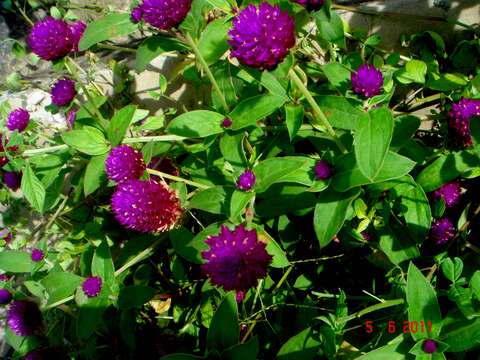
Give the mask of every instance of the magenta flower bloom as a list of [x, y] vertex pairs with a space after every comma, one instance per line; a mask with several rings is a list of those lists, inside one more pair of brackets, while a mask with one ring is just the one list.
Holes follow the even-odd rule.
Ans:
[[235, 290], [239, 295], [236, 299], [241, 300], [245, 292], [252, 287], [256, 286], [258, 279], [264, 278], [267, 273], [267, 268], [273, 258], [266, 252], [265, 243], [258, 241], [256, 230], [246, 230], [242, 223], [232, 231], [222, 224], [219, 236], [211, 236], [207, 238], [205, 242], [210, 246], [209, 250], [202, 252], [202, 256], [207, 262], [201, 266], [203, 272], [209, 277], [211, 282], [215, 285], [223, 287], [226, 291]]
[[78, 45], [84, 33], [87, 26], [84, 22], [80, 21], [76, 21], [69, 25], [70, 30], [72, 34], [72, 51], [74, 52], [79, 52]]
[[73, 36], [70, 28], [66, 22], [62, 20], [58, 20], [48, 16], [42, 20], [35, 23], [35, 24], [31, 30], [27, 40], [29, 46], [36, 55], [45, 60], [55, 60], [61, 58], [70, 52], [73, 46]]
[[143, 232], [162, 232], [172, 229], [178, 221], [182, 213], [179, 200], [175, 192], [166, 185], [153, 181], [129, 180], [119, 184], [115, 192], [112, 197], [112, 209], [116, 218], [121, 224], [127, 228]]
[[12, 190], [15, 191], [19, 188], [20, 188], [21, 182], [21, 173], [15, 172], [4, 172], [3, 175], [3, 180], [6, 186]]
[[443, 185], [438, 189], [434, 191], [433, 196], [434, 200], [438, 200], [441, 198], [443, 199], [447, 208], [450, 208], [456, 205], [460, 199], [461, 193], [461, 187], [458, 181], [453, 181], [447, 183]]
[[41, 330], [43, 326], [42, 321], [42, 315], [36, 303], [26, 300], [16, 300], [11, 303], [7, 312], [7, 324], [14, 333], [20, 336], [29, 336], [34, 334]]
[[289, 51], [295, 44], [295, 26], [294, 19], [286, 11], [282, 11], [278, 6], [273, 6], [263, 1], [258, 8], [251, 4], [249, 5], [236, 16], [233, 21], [233, 26], [229, 32], [229, 38], [228, 42], [232, 49], [231, 55], [239, 60], [239, 62], [245, 65], [257, 68], [270, 70], [276, 67], [287, 55]]
[[437, 245], [445, 244], [449, 241], [454, 237], [456, 233], [456, 229], [453, 224], [451, 220], [447, 218], [437, 219], [432, 225], [431, 228], [431, 236]]
[[44, 257], [44, 253], [41, 249], [35, 248], [34, 248], [31, 253], [31, 257], [32, 261], [36, 262], [40, 262]]
[[75, 83], [74, 81], [68, 78], [64, 78], [56, 81], [53, 85], [51, 89], [51, 97], [52, 103], [59, 107], [65, 106], [69, 105], [74, 98], [76, 94]]
[[230, 118], [226, 118], [222, 120], [221, 126], [225, 128], [228, 128], [232, 126], [233, 122]]
[[93, 277], [88, 277], [82, 284], [82, 289], [86, 296], [91, 297], [96, 297], [100, 292], [102, 288], [102, 279], [99, 277], [95, 276]]
[[452, 104], [452, 109], [450, 113], [449, 128], [449, 133], [454, 145], [462, 148], [469, 147], [473, 145], [470, 128], [470, 122], [472, 117], [476, 116], [480, 116], [480, 100], [468, 99], [462, 99], [457, 103]]
[[127, 145], [119, 145], [111, 150], [111, 151], [105, 162], [105, 168], [108, 178], [119, 183], [128, 180], [141, 178], [146, 168], [142, 153], [135, 149]]
[[256, 180], [256, 178], [252, 170], [247, 169], [240, 175], [237, 181], [236, 186], [238, 189], [246, 191], [252, 189], [255, 184]]
[[435, 341], [431, 339], [428, 339], [424, 341], [423, 345], [423, 349], [425, 352], [426, 353], [431, 354], [436, 352], [437, 350], [437, 345]]
[[0, 305], [4, 305], [8, 304], [12, 300], [12, 296], [10, 292], [6, 289], [0, 289]]
[[10, 131], [14, 131], [17, 130], [20, 132], [24, 131], [25, 129], [28, 125], [30, 119], [30, 115], [28, 111], [22, 108], [19, 108], [9, 113], [7, 121], [7, 127]]
[[141, 21], [143, 16], [142, 6], [138, 6], [133, 9], [132, 10], [131, 15], [131, 19], [133, 23], [137, 23]]
[[72, 110], [68, 112], [66, 120], [67, 120], [67, 126], [69, 129], [73, 129], [76, 118], [77, 110]]
[[184, 19], [190, 10], [191, 6], [192, 0], [144, 0], [142, 4], [139, 6], [140, 10], [135, 10], [135, 16], [132, 11], [132, 18], [134, 21], [140, 17], [140, 20], [143, 16], [143, 20], [154, 27], [163, 30], [168, 30], [180, 24]]
[[351, 74], [351, 79], [353, 91], [358, 94], [369, 98], [380, 94], [384, 79], [381, 72], [372, 65], [362, 64], [357, 71]]
[[315, 176], [316, 174], [317, 179], [324, 180], [329, 179], [332, 175], [333, 174], [333, 170], [331, 165], [328, 161], [324, 160], [321, 160], [316, 163], [315, 168]]
[[309, 11], [315, 11], [320, 9], [323, 5], [324, 4], [324, 0], [293, 0], [293, 2], [297, 3], [303, 6]]

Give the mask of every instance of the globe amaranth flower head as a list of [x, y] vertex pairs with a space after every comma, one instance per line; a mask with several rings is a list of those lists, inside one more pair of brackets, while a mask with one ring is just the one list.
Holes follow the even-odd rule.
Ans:
[[100, 292], [102, 288], [102, 280], [100, 277], [94, 276], [92, 277], [87, 277], [82, 284], [82, 289], [86, 296], [91, 297], [96, 297]]
[[236, 183], [236, 187], [241, 190], [247, 191], [252, 189], [256, 182], [256, 178], [252, 170], [246, 169], [239, 177]]
[[23, 336], [29, 336], [38, 332], [43, 329], [42, 319], [42, 315], [36, 303], [28, 300], [14, 300], [9, 306], [7, 313], [7, 323], [9, 327], [16, 335]]
[[365, 97], [369, 98], [380, 94], [383, 84], [384, 80], [381, 72], [372, 65], [362, 64], [356, 72], [352, 72], [351, 77], [352, 87], [354, 92]]
[[319, 160], [316, 164], [314, 169], [315, 171], [315, 175], [318, 179], [323, 180], [329, 179], [332, 176], [333, 172], [332, 166], [328, 161], [324, 160]]
[[456, 229], [451, 220], [447, 218], [443, 218], [437, 220], [432, 224], [430, 232], [432, 238], [437, 245], [445, 244], [449, 241], [454, 237], [456, 233]]
[[163, 30], [168, 30], [178, 25], [183, 21], [190, 10], [191, 6], [192, 0], [144, 0], [142, 4], [133, 10], [131, 15], [134, 22], [138, 22], [142, 19], [153, 27]]
[[0, 305], [5, 305], [9, 303], [12, 299], [12, 294], [6, 289], [2, 288], [1, 290], [0, 288]]
[[51, 89], [51, 100], [53, 104], [59, 107], [65, 106], [69, 105], [74, 98], [76, 94], [75, 83], [72, 79], [66, 77], [63, 79], [57, 80], [53, 85]]
[[297, 3], [303, 6], [309, 11], [315, 11], [320, 9], [324, 4], [324, 0], [293, 0], [293, 2]]
[[9, 113], [7, 120], [7, 127], [10, 131], [14, 131], [17, 130], [20, 132], [24, 131], [27, 126], [28, 126], [30, 119], [30, 115], [28, 111], [22, 108], [19, 108]]
[[435, 353], [437, 350], [437, 344], [434, 340], [430, 339], [426, 339], [423, 344], [423, 349], [425, 353], [430, 354]]
[[34, 53], [44, 60], [55, 60], [61, 58], [70, 52], [72, 49], [74, 41], [71, 29], [65, 21], [56, 19], [49, 16], [35, 23], [28, 36], [27, 43]]
[[146, 165], [143, 159], [143, 156], [141, 152], [127, 145], [119, 145], [111, 150], [111, 151], [105, 162], [105, 169], [108, 178], [118, 183], [133, 179], [137, 179], [141, 177], [146, 169]]
[[294, 20], [286, 11], [282, 11], [278, 6], [273, 6], [268, 3], [264, 2], [257, 7], [252, 4], [249, 5], [236, 16], [233, 21], [233, 26], [228, 33], [229, 37], [228, 43], [231, 47], [231, 55], [239, 60], [239, 62], [245, 65], [257, 68], [270, 70], [276, 67], [287, 55], [289, 51], [295, 44], [295, 25]]
[[72, 51], [77, 52], [79, 51], [78, 46], [79, 43], [84, 33], [87, 26], [84, 22], [80, 21], [76, 21], [69, 25], [70, 30], [72, 34]]
[[450, 112], [450, 117], [448, 125], [449, 134], [454, 146], [463, 148], [472, 146], [473, 145], [470, 128], [470, 122], [472, 117], [476, 116], [480, 116], [480, 100], [470, 99], [462, 99], [457, 103], [452, 104], [452, 109]]
[[438, 189], [434, 191], [433, 196], [434, 200], [443, 199], [447, 208], [450, 208], [456, 205], [460, 199], [461, 195], [461, 187], [459, 181], [452, 181], [443, 185]]
[[213, 284], [222, 287], [227, 291], [233, 290], [237, 291], [237, 299], [241, 300], [244, 293], [252, 287], [256, 286], [258, 279], [264, 278], [267, 273], [267, 268], [273, 258], [266, 251], [266, 244], [258, 240], [256, 230], [246, 230], [242, 223], [232, 231], [222, 224], [219, 235], [209, 237], [204, 241], [210, 246], [209, 250], [202, 252], [202, 256], [207, 262], [201, 266], [202, 270], [210, 279]]
[[121, 224], [127, 228], [143, 232], [160, 232], [172, 229], [177, 223], [182, 213], [180, 202], [175, 191], [171, 189], [165, 184], [156, 182], [152, 180], [137, 180], [135, 179], [120, 183], [112, 197], [112, 209], [116, 218]]
[[31, 253], [31, 257], [32, 261], [37, 262], [42, 261], [44, 257], [44, 253], [41, 249], [35, 248], [34, 248]]
[[8, 172], [8, 171], [3, 173], [3, 180], [6, 186], [12, 190], [15, 191], [20, 188], [22, 174], [18, 172]]

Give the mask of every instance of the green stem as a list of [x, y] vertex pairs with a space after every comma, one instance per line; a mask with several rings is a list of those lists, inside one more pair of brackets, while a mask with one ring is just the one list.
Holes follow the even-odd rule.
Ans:
[[68, 302], [74, 299], [74, 297], [73, 295], [66, 298], [60, 300], [56, 302], [46, 306], [44, 309], [45, 310], [51, 309]]
[[298, 76], [293, 69], [290, 69], [289, 74], [291, 79], [305, 97], [308, 102], [312, 108], [315, 119], [319, 121], [317, 122], [322, 125], [335, 142], [342, 153], [347, 153], [347, 150], [341, 141], [337, 136], [333, 128], [329, 122], [327, 118], [314, 99], [306, 87]]
[[136, 53], [136, 49], [114, 45], [99, 43], [96, 45], [100, 48], [112, 50], [127, 52]]
[[68, 150], [68, 145], [64, 144], [62, 145], [55, 146], [43, 148], [38, 149], [26, 150], [23, 152], [23, 156], [28, 157], [36, 156], [59, 151], [66, 150]]
[[180, 182], [200, 188], [206, 189], [210, 188], [210, 186], [192, 181], [179, 177], [162, 172], [155, 170], [147, 168], [147, 172], [150, 174], [155, 175], [172, 180]]
[[186, 34], [186, 39], [188, 43], [191, 47], [194, 52], [197, 59], [200, 63], [203, 69], [207, 75], [213, 87], [220, 99], [226, 113], [229, 113], [229, 108], [225, 98], [218, 84], [209, 68], [209, 67], [205, 60], [201, 54], [197, 46], [192, 38], [188, 32]]
[[337, 319], [337, 322], [341, 323], [342, 322], [347, 322], [354, 319], [359, 318], [369, 313], [386, 308], [404, 304], [404, 299], [396, 299], [392, 300], [388, 300], [368, 307], [362, 310], [347, 316]]

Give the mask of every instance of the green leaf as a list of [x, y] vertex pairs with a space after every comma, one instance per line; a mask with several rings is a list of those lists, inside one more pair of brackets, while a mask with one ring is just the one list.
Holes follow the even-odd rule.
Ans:
[[247, 192], [239, 190], [234, 190], [230, 201], [230, 219], [234, 219], [241, 215], [254, 195], [254, 193], [252, 192]]
[[403, 115], [395, 118], [394, 123], [394, 129], [390, 148], [395, 151], [397, 151], [403, 147], [408, 140], [414, 136], [421, 123], [421, 121], [418, 117], [410, 115]]
[[389, 109], [383, 107], [369, 112], [367, 116], [361, 118], [357, 126], [355, 137], [354, 145], [357, 165], [361, 172], [372, 182], [377, 177], [383, 165], [388, 152], [393, 133], [393, 116]]
[[328, 95], [326, 96], [320, 96], [315, 98], [319, 106], [322, 110], [333, 127], [342, 129], [351, 130], [356, 129], [359, 119], [365, 116], [364, 112], [353, 106], [347, 101], [347, 99], [341, 96], [332, 96]]
[[45, 188], [44, 187], [31, 168], [28, 163], [26, 164], [21, 181], [21, 188], [23, 193], [25, 197], [32, 206], [34, 208], [39, 212], [43, 212], [44, 205], [46, 194]]
[[23, 251], [11, 250], [12, 251], [6, 250], [0, 252], [0, 269], [5, 272], [22, 273], [26, 273], [30, 272], [33, 268], [34, 264], [31, 258], [31, 254]]
[[314, 13], [314, 15], [318, 31], [318, 37], [327, 41], [332, 42], [343, 48], [346, 46], [345, 38], [342, 19], [340, 17], [335, 11], [330, 11], [327, 6], [323, 6], [320, 10]]
[[221, 355], [222, 360], [241, 360], [256, 359], [259, 351], [259, 345], [258, 338], [255, 336], [248, 341], [237, 345], [235, 345], [224, 351]]
[[216, 62], [229, 48], [227, 41], [227, 32], [231, 27], [231, 23], [227, 22], [223, 19], [218, 19], [209, 23], [202, 33], [199, 40], [198, 44], [198, 48], [208, 65], [210, 65]]
[[351, 74], [350, 70], [343, 65], [339, 63], [335, 62], [330, 62], [325, 65], [321, 66], [323, 71], [328, 80], [331, 84], [333, 86], [342, 93], [344, 93], [351, 87], [350, 80]]
[[109, 301], [103, 288], [101, 292], [97, 297], [88, 298], [81, 292], [77, 291], [77, 297], [82, 297], [82, 302], [79, 306], [77, 321], [77, 334], [80, 339], [86, 339], [92, 335], [96, 327], [102, 322], [102, 318], [103, 314], [106, 310], [109, 304]]
[[285, 119], [290, 139], [291, 141], [295, 137], [303, 122], [304, 113], [303, 106], [298, 105], [296, 104], [290, 103], [285, 105], [285, 115], [286, 113]]
[[62, 138], [65, 143], [79, 151], [89, 155], [103, 155], [109, 151], [109, 147], [103, 134], [101, 131], [93, 127], [87, 126], [80, 130], [74, 130], [62, 133]]
[[408, 84], [412, 82], [423, 84], [425, 83], [425, 76], [427, 72], [427, 64], [422, 61], [413, 59], [409, 61], [405, 66], [405, 68], [398, 70], [395, 74], [396, 78], [400, 83], [404, 84]]
[[105, 171], [105, 161], [108, 155], [104, 153], [103, 155], [95, 156], [91, 158], [85, 170], [84, 189], [85, 196], [89, 195], [99, 188], [107, 179]]
[[92, 259], [91, 271], [92, 275], [101, 277], [104, 284], [109, 285], [110, 290], [115, 282], [115, 276], [114, 274], [115, 270], [110, 251], [108, 244], [105, 239], [95, 250], [94, 255]]
[[290, 263], [284, 251], [278, 243], [261, 227], [257, 227], [257, 232], [259, 240], [260, 240], [266, 243], [266, 250], [268, 254], [272, 256], [272, 261], [270, 265], [275, 268], [284, 268], [290, 265]]
[[176, 39], [159, 35], [154, 35], [156, 36], [151, 36], [144, 40], [137, 50], [136, 55], [135, 69], [138, 73], [144, 71], [151, 62], [160, 55], [168, 52], [177, 51], [183, 51], [188, 50], [187, 46]]
[[205, 110], [195, 110], [193, 111], [187, 112], [177, 117], [170, 122], [167, 127], [167, 132], [180, 136], [191, 137], [204, 137], [224, 132], [224, 130], [221, 125], [222, 121], [225, 117], [224, 115], [214, 112]]
[[407, 359], [406, 355], [411, 347], [412, 346], [407, 334], [402, 334], [390, 342], [389, 344], [382, 346], [359, 357], [355, 359], [358, 360], [405, 360]]
[[243, 169], [247, 166], [247, 162], [245, 153], [243, 147], [243, 140], [245, 137], [245, 133], [242, 131], [236, 133], [228, 132], [224, 133], [220, 140], [220, 150], [225, 160], [229, 162], [235, 170], [239, 172], [244, 170]]
[[324, 247], [330, 243], [335, 235], [340, 231], [344, 223], [348, 208], [353, 200], [360, 194], [359, 190], [353, 190], [342, 193], [338, 193], [332, 190], [327, 190], [320, 194], [319, 201], [316, 206], [313, 219], [315, 232], [321, 247]]
[[149, 287], [143, 286], [127, 286], [122, 288], [121, 288], [118, 299], [118, 305], [120, 309], [125, 309], [138, 308], [145, 304], [153, 298], [157, 291], [157, 290]]
[[462, 287], [453, 283], [448, 292], [448, 298], [456, 303], [458, 308], [462, 313], [464, 317], [468, 319], [472, 319], [479, 316], [478, 311], [476, 311], [475, 307], [472, 300], [472, 293], [471, 289]]
[[226, 0], [207, 0], [211, 5], [224, 11], [228, 13], [232, 12], [231, 11], [231, 7], [228, 1]]
[[478, 300], [480, 300], [480, 270], [477, 270], [473, 275], [470, 280], [470, 288], [471, 288], [474, 295], [477, 299]]
[[203, 210], [215, 214], [223, 214], [227, 215], [229, 211], [228, 205], [233, 189], [220, 186], [216, 186], [211, 188], [203, 190], [197, 193], [191, 198], [190, 203], [191, 208]]
[[132, 22], [130, 13], [113, 13], [89, 23], [78, 45], [80, 51], [85, 51], [93, 45], [103, 41], [110, 40], [127, 35], [137, 30], [138, 26]]
[[480, 342], [480, 319], [478, 318], [474, 320], [458, 320], [458, 315], [452, 322], [443, 324], [442, 333], [440, 339], [449, 346], [446, 352], [464, 352], [473, 348], [477, 348]]
[[427, 327], [425, 332], [411, 333], [413, 339], [417, 341], [422, 339], [435, 338], [439, 336], [441, 329], [441, 323], [442, 319], [435, 291], [433, 287], [413, 263], [410, 263], [408, 270], [406, 296], [408, 307], [408, 319], [410, 322], [417, 321], [419, 324], [422, 320], [426, 323], [430, 321], [432, 322], [431, 333]]
[[205, 358], [192, 355], [188, 354], [176, 353], [178, 354], [171, 354], [161, 357], [160, 360], [192, 360], [205, 359]]
[[207, 349], [214, 349], [218, 351], [224, 350], [238, 343], [240, 331], [238, 321], [238, 310], [234, 292], [228, 292], [216, 311], [211, 321], [207, 334]]
[[[193, 234], [190, 231], [183, 227], [169, 231], [169, 235], [174, 251], [188, 261], [198, 264], [202, 264], [203, 260], [201, 255], [201, 251], [208, 249], [208, 245], [201, 239], [197, 237], [194, 238]], [[197, 241], [195, 242], [195, 238]]]
[[407, 235], [402, 233], [404, 230], [402, 226], [399, 222], [392, 220], [390, 224], [385, 226], [380, 230], [378, 230], [379, 242], [380, 249], [384, 252], [387, 257], [393, 264], [398, 265], [407, 260], [417, 258], [420, 254], [415, 242]]
[[314, 209], [316, 202], [316, 197], [314, 193], [308, 192], [308, 188], [303, 186], [283, 184], [275, 184], [266, 191], [259, 195], [260, 200], [257, 199], [255, 209], [257, 214], [262, 217], [270, 218], [284, 214], [302, 212], [309, 212]]
[[277, 360], [313, 360], [317, 358], [317, 354], [322, 344], [318, 334], [315, 334], [312, 328], [308, 327], [297, 334], [293, 336], [284, 343], [277, 354]]
[[455, 257], [453, 261], [449, 258], [444, 259], [441, 264], [441, 269], [446, 278], [448, 279], [453, 283], [457, 281], [460, 277], [462, 273], [463, 269], [463, 263], [461, 259], [457, 257]]
[[261, 120], [268, 116], [283, 105], [287, 98], [276, 95], [267, 94], [265, 95], [258, 95], [242, 101], [233, 109], [229, 116], [233, 120], [232, 130], [238, 130], [250, 126], [255, 125], [257, 121]]
[[75, 291], [78, 285], [82, 282], [83, 278], [79, 276], [72, 273], [64, 272], [60, 271], [60, 272], [55, 271], [50, 273], [39, 282], [41, 283], [48, 293], [48, 300], [47, 304], [51, 304], [55, 303], [72, 295]]
[[119, 145], [123, 139], [128, 128], [132, 120], [136, 110], [137, 106], [135, 105], [128, 105], [117, 111], [110, 121], [108, 130], [107, 135], [109, 140], [113, 147]]
[[5, 326], [5, 332], [4, 339], [10, 346], [16, 350], [16, 354], [26, 354], [30, 351], [40, 346], [42, 342], [42, 338], [38, 336], [20, 336], [15, 334], [10, 328], [11, 327]]
[[446, 73], [448, 74], [432, 74], [427, 83], [426, 86], [427, 87], [434, 90], [445, 91], [451, 91], [456, 89], [461, 88], [468, 84], [468, 79], [465, 75], [459, 74], [452, 74]]

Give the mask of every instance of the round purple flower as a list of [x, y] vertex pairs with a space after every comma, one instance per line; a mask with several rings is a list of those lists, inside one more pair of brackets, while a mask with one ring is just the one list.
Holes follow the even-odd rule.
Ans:
[[153, 181], [137, 180], [136, 179], [120, 183], [112, 197], [112, 209], [117, 220], [127, 228], [143, 232], [160, 232], [172, 229], [178, 221], [182, 213], [179, 200], [174, 190], [170, 189], [167, 185]]
[[[144, 0], [140, 6], [144, 21], [156, 28], [163, 30], [168, 30], [180, 24], [184, 19], [189, 11], [190, 11], [192, 0]], [[133, 12], [132, 17], [133, 19]]]
[[143, 16], [143, 11], [141, 6], [138, 6], [131, 10], [131, 19], [133, 23], [137, 23], [141, 21]]
[[53, 85], [51, 89], [51, 97], [52, 103], [59, 107], [66, 106], [73, 100], [76, 94], [75, 83], [74, 81], [68, 78], [64, 78], [56, 81]]
[[315, 175], [317, 179], [324, 180], [328, 179], [332, 176], [333, 172], [332, 166], [331, 165], [328, 161], [324, 160], [321, 160], [316, 163], [315, 168]]
[[24, 131], [25, 129], [28, 125], [30, 119], [30, 115], [28, 111], [22, 108], [19, 108], [9, 113], [7, 121], [7, 127], [10, 131], [14, 131], [17, 130], [20, 132]]
[[256, 180], [256, 178], [252, 170], [247, 169], [240, 175], [237, 181], [236, 186], [238, 189], [246, 191], [252, 189], [255, 184]]
[[450, 119], [448, 123], [449, 127], [449, 134], [452, 141], [455, 146], [465, 148], [473, 145], [470, 128], [470, 121], [473, 116], [480, 116], [480, 100], [468, 99], [462, 99], [457, 103], [452, 104], [452, 109], [450, 113]]
[[67, 120], [67, 126], [69, 129], [73, 129], [76, 117], [77, 111], [78, 110], [72, 110], [68, 112], [66, 120]]
[[0, 305], [4, 305], [9, 303], [12, 299], [12, 296], [10, 292], [6, 289], [0, 289]]
[[442, 198], [444, 201], [447, 208], [451, 208], [457, 204], [460, 198], [461, 194], [461, 187], [458, 181], [453, 181], [447, 183], [443, 185], [438, 189], [434, 191], [433, 196], [434, 200], [438, 200]]
[[257, 68], [270, 70], [276, 67], [287, 55], [289, 51], [295, 44], [295, 25], [294, 20], [286, 11], [282, 11], [278, 6], [273, 6], [263, 1], [258, 8], [251, 4], [249, 5], [236, 16], [233, 21], [233, 26], [228, 34], [229, 38], [228, 42], [232, 49], [231, 55], [239, 60], [239, 62], [245, 65]]
[[102, 288], [102, 279], [99, 277], [95, 276], [93, 277], [88, 277], [82, 284], [82, 289], [85, 294], [89, 297], [96, 297], [100, 292]]
[[3, 180], [6, 186], [12, 190], [15, 191], [19, 188], [20, 188], [21, 182], [21, 173], [17, 172], [4, 172], [3, 175]]
[[243, 294], [249, 289], [257, 284], [258, 279], [264, 278], [267, 273], [267, 268], [271, 261], [272, 257], [266, 252], [265, 243], [258, 241], [256, 230], [246, 230], [242, 223], [232, 231], [222, 224], [219, 236], [210, 236], [204, 241], [210, 246], [209, 250], [202, 252], [202, 256], [207, 262], [201, 266], [202, 270], [210, 279], [214, 285], [221, 286], [227, 291], [234, 290], [240, 293], [239, 300], [243, 299]]
[[11, 303], [7, 312], [7, 324], [14, 333], [20, 336], [30, 336], [42, 329], [42, 316], [37, 304], [31, 301], [25, 300], [16, 300]]
[[62, 20], [58, 20], [48, 16], [42, 20], [35, 23], [35, 24], [31, 30], [27, 40], [29, 46], [36, 55], [45, 60], [55, 60], [61, 58], [70, 52], [73, 46], [73, 36], [70, 28], [66, 22]]
[[472, 99], [467, 99], [463, 98], [457, 103], [452, 104], [452, 109], [449, 115], [453, 118], [469, 120], [472, 116], [480, 116], [480, 100]]
[[372, 97], [381, 93], [381, 89], [383, 85], [383, 78], [382, 73], [378, 70], [372, 65], [362, 64], [357, 71], [352, 73], [351, 76], [352, 87], [354, 92], [360, 95], [362, 95], [368, 98]]
[[445, 244], [449, 241], [455, 236], [456, 230], [451, 220], [447, 218], [437, 219], [432, 225], [431, 228], [431, 236], [437, 245]]
[[76, 21], [69, 25], [70, 30], [72, 34], [72, 51], [77, 52], [79, 51], [78, 46], [79, 43], [82, 37], [87, 26], [84, 22], [80, 21]]
[[31, 253], [31, 257], [32, 261], [36, 262], [40, 262], [44, 257], [44, 253], [41, 249], [35, 248], [34, 248]]
[[293, 0], [294, 2], [299, 4], [303, 6], [309, 11], [315, 11], [320, 9], [324, 4], [324, 0]]
[[222, 120], [221, 126], [225, 128], [228, 128], [232, 126], [233, 122], [230, 118], [226, 118]]
[[135, 149], [127, 145], [121, 145], [112, 149], [105, 162], [105, 167], [108, 178], [119, 183], [128, 180], [141, 178], [146, 168], [142, 153]]
[[423, 349], [425, 353], [431, 354], [436, 352], [437, 350], [437, 345], [435, 341], [431, 339], [428, 339], [424, 341], [423, 345]]

